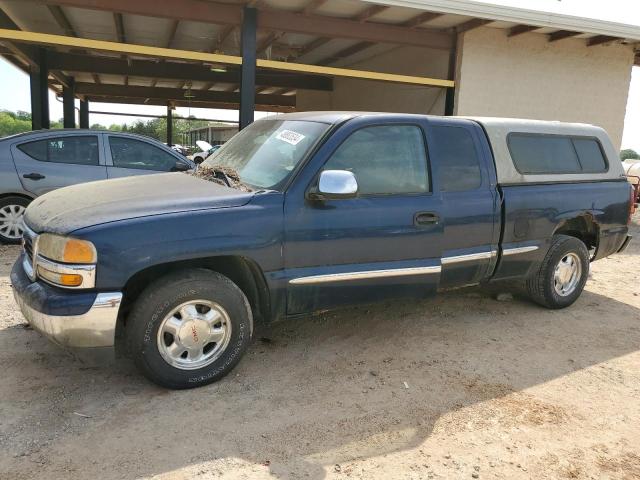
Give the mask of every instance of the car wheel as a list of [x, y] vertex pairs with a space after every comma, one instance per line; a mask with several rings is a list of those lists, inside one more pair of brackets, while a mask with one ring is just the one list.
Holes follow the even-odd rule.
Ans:
[[22, 236], [24, 230], [23, 215], [30, 201], [24, 197], [12, 196], [0, 198], [0, 240], [4, 243], [15, 244], [21, 242]]
[[536, 302], [550, 309], [557, 309], [564, 308], [574, 303], [582, 292], [587, 281], [589, 270], [589, 255], [585, 244], [579, 239], [564, 235], [554, 235], [549, 250], [536, 273], [528, 279], [526, 286], [530, 297]]
[[172, 273], [161, 278], [145, 289], [136, 301], [127, 321], [126, 330], [128, 349], [137, 366], [146, 377], [162, 386], [175, 389], [193, 388], [214, 382], [230, 372], [248, 348], [252, 334], [253, 324], [251, 309], [247, 298], [237, 285], [221, 274], [207, 270], [196, 269]]

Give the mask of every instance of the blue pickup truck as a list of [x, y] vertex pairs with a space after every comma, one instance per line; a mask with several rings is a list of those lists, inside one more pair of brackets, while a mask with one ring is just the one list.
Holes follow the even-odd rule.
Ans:
[[549, 308], [567, 308], [581, 295], [591, 262], [623, 250], [629, 241], [628, 226], [634, 206], [632, 192], [610, 140], [602, 129], [582, 124], [487, 118], [461, 118], [349, 112], [292, 113], [254, 122], [207, 159], [198, 174], [172, 173], [88, 183], [57, 190], [34, 200], [25, 213], [24, 251], [13, 268], [11, 279], [17, 303], [31, 326], [65, 348], [95, 352], [118, 350], [130, 355], [146, 377], [168, 388], [193, 388], [219, 379], [234, 367], [249, 346], [255, 324], [346, 305], [404, 296], [424, 297], [439, 290], [505, 280], [524, 289], [534, 302]]

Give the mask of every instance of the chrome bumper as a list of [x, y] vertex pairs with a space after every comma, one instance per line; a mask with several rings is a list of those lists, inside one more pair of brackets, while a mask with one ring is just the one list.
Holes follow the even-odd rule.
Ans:
[[48, 315], [37, 311], [25, 303], [23, 299], [14, 291], [14, 297], [28, 323], [35, 329], [61, 346], [70, 349], [81, 348], [114, 347], [116, 323], [123, 293], [118, 292], [110, 293], [99, 293], [89, 311], [81, 315], [63, 316]]

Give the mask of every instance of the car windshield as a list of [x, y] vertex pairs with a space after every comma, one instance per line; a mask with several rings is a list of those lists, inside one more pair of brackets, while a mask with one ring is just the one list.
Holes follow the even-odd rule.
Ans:
[[209, 168], [224, 167], [231, 169], [237, 173], [241, 182], [257, 189], [277, 189], [289, 176], [298, 164], [328, 129], [330, 125], [318, 122], [306, 121], [278, 120], [274, 119], [257, 121], [241, 131], [207, 158], [202, 165]]

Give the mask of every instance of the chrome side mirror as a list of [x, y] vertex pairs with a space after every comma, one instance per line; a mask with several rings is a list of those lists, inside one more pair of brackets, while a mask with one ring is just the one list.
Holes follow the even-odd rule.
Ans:
[[314, 197], [319, 200], [328, 199], [340, 199], [353, 198], [357, 195], [358, 189], [358, 185], [355, 176], [352, 172], [345, 170], [326, 170], [321, 172], [319, 179], [317, 191], [315, 192]]

